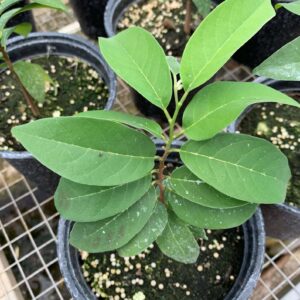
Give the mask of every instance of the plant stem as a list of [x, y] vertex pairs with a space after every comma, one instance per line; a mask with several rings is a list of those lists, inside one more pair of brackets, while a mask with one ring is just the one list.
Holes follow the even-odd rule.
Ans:
[[184, 32], [188, 35], [190, 35], [191, 31], [191, 25], [192, 9], [192, 0], [187, 0], [186, 5], [186, 13], [184, 27]]
[[12, 62], [10, 59], [8, 54], [4, 48], [5, 47], [0, 46], [0, 52], [2, 53], [3, 59], [4, 60], [19, 86], [23, 96], [26, 101], [28, 106], [32, 112], [32, 113], [34, 117], [38, 117], [40, 115], [38, 107], [35, 105], [34, 100], [27, 90], [25, 86], [23, 84], [20, 78], [15, 70]]
[[165, 178], [164, 172], [165, 166], [165, 162], [170, 153], [173, 149], [171, 147], [175, 137], [174, 131], [175, 129], [175, 124], [179, 113], [184, 101], [185, 101], [188, 95], [189, 91], [186, 91], [180, 100], [181, 101], [178, 101], [178, 97], [177, 80], [175, 75], [174, 78], [174, 87], [173, 85], [174, 92], [174, 96], [176, 100], [176, 106], [175, 111], [172, 118], [170, 120], [169, 117], [169, 113], [167, 112], [166, 116], [169, 122], [169, 138], [166, 144], [164, 152], [161, 158], [160, 159], [158, 171], [158, 177], [157, 184], [159, 188], [160, 192], [159, 200], [163, 203], [165, 203], [164, 193], [165, 191], [165, 187], [163, 182]]

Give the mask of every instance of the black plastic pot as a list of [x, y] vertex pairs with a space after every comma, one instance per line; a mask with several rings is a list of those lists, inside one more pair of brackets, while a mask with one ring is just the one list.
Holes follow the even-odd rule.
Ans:
[[[13, 62], [20, 60], [44, 56], [53, 55], [68, 57], [76, 57], [92, 66], [101, 76], [105, 81], [109, 89], [110, 95], [105, 108], [108, 111], [112, 106], [116, 95], [116, 79], [114, 74], [104, 61], [97, 48], [92, 44], [77, 36], [54, 33], [33, 33], [27, 38], [18, 37], [10, 40], [7, 47], [10, 57]], [[0, 158], [5, 159], [12, 165], [40, 190], [46, 196], [52, 196], [58, 184], [59, 177], [41, 164], [28, 152], [4, 151], [0, 151]]]
[[[242, 226], [244, 235], [244, 257], [239, 275], [236, 280], [234, 285], [224, 300], [244, 300], [249, 298], [253, 292], [259, 278], [264, 257], [265, 245], [265, 240], [264, 223], [260, 209], [258, 209], [254, 216]], [[74, 300], [96, 300], [96, 297], [86, 282], [81, 271], [80, 258], [78, 250], [71, 246], [68, 241], [69, 235], [74, 223], [60, 218], [58, 229], [57, 244], [58, 259], [61, 271], [67, 286]], [[179, 163], [178, 157], [174, 152], [168, 161], [172, 163]], [[158, 153], [162, 152], [161, 143], [158, 149]]]
[[[36, 31], [36, 27], [32, 11], [28, 11], [20, 14], [11, 19], [8, 23], [8, 27], [12, 27], [19, 24], [24, 22], [33, 24], [32, 25], [32, 31]], [[18, 2], [18, 4], [11, 7], [12, 8], [22, 7], [23, 6], [29, 3], [31, 1], [25, 0]]]
[[[261, 205], [263, 215], [265, 224], [266, 235], [270, 237], [285, 240], [299, 238], [300, 234], [300, 209], [286, 204], [278, 204], [276, 205]], [[259, 78], [255, 81], [261, 83], [262, 83], [278, 90], [285, 93], [300, 92], [300, 82], [292, 81], [278, 81], [269, 79]], [[248, 113], [253, 109], [250, 107], [229, 127], [229, 131], [233, 132], [237, 130], [241, 122], [247, 113]]]
[[106, 33], [104, 25], [104, 16], [105, 8], [108, 0], [70, 0], [70, 3], [80, 24], [82, 31], [89, 37], [95, 40], [100, 36], [106, 36]]
[[[117, 25], [120, 19], [128, 8], [130, 6], [134, 3], [142, 2], [140, 0], [109, 0], [105, 11], [104, 20], [106, 31], [108, 36], [110, 37], [114, 36], [117, 32]], [[162, 121], [166, 122], [167, 121], [165, 116], [161, 109], [156, 106], [152, 104], [147, 100], [139, 93], [132, 89], [133, 98], [136, 106], [143, 115]], [[190, 93], [185, 102], [178, 116], [178, 123], [181, 124], [183, 112], [185, 108], [191, 100], [194, 94], [198, 91], [204, 86], [214, 81], [214, 78], [208, 81], [208, 82], [197, 89]], [[173, 96], [168, 108], [168, 110], [171, 115], [173, 115], [175, 108], [175, 101]], [[184, 92], [180, 91], [180, 96], [182, 96]]]
[[[271, 20], [252, 38], [234, 54], [233, 58], [239, 62], [251, 68], [253, 68], [257, 66], [261, 63], [267, 58], [287, 43], [291, 41], [300, 35], [300, 16], [292, 13], [281, 7], [277, 12], [276, 16]], [[292, 2], [288, 0], [283, 1], [279, 0], [273, 0], [272, 2], [273, 4], [285, 2]], [[223, 2], [223, 0], [216, 0], [217, 4]]]

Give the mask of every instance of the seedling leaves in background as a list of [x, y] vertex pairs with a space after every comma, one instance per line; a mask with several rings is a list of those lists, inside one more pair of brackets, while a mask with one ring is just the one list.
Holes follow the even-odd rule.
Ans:
[[266, 23], [276, 14], [269, 0], [226, 0], [211, 12], [200, 25], [196, 30], [188, 42], [184, 51], [181, 63], [181, 76], [185, 90], [190, 91], [204, 83], [208, 80], [230, 59], [232, 55], [262, 27]]
[[128, 243], [119, 249], [118, 250], [119, 255], [125, 257], [135, 256], [143, 251], [153, 243], [162, 233], [168, 221], [168, 214], [166, 209], [164, 205], [159, 202], [157, 202], [155, 207], [149, 220], [140, 232]]
[[206, 17], [210, 12], [212, 8], [212, 0], [193, 0], [194, 5], [196, 6], [199, 13], [202, 17]]
[[257, 206], [256, 204], [247, 204], [243, 206], [234, 208], [224, 209], [217, 209], [209, 208], [196, 204], [181, 197], [173, 193], [168, 193], [168, 201], [177, 216], [182, 220], [188, 224], [192, 225], [196, 227], [210, 229], [223, 229], [236, 227], [242, 224], [246, 221], [255, 213]]
[[120, 112], [112, 111], [100, 110], [96, 110], [98, 111], [90, 111], [82, 113], [75, 115], [79, 117], [92, 118], [103, 120], [108, 120], [113, 121], [118, 123], [122, 123], [133, 127], [136, 128], [142, 129], [146, 131], [159, 138], [161, 138], [163, 134], [162, 128], [161, 128], [157, 122], [142, 117], [136, 116], [131, 115]]
[[123, 212], [113, 217], [96, 222], [86, 223], [75, 223], [70, 235], [70, 243], [77, 248], [93, 253], [110, 251], [121, 247], [127, 243], [137, 234], [141, 231], [148, 221], [151, 216], [156, 203], [157, 203], [156, 197], [157, 197], [155, 189], [152, 186], [149, 191], [136, 203], [131, 207]]
[[299, 1], [295, 1], [287, 3], [277, 3], [275, 6], [276, 10], [277, 9], [281, 7], [283, 7], [289, 11], [300, 16], [300, 1], [298, 0]]
[[271, 102], [286, 104], [300, 108], [299, 103], [286, 95], [267, 86], [257, 83], [235, 82], [216, 82], [205, 87], [196, 94], [186, 109], [183, 116], [183, 126], [185, 134], [191, 139], [196, 140], [205, 140], [211, 138], [233, 122], [248, 106], [256, 103]]
[[177, 168], [172, 174], [170, 179], [171, 187], [174, 191], [174, 192], [182, 197], [187, 199], [195, 203], [202, 205], [206, 207], [215, 208], [232, 208], [242, 206], [247, 204], [246, 202], [240, 201], [229, 197], [219, 192], [207, 184], [201, 181], [199, 178], [189, 171], [187, 167], [183, 166], [184, 167]]
[[43, 164], [61, 176], [72, 181], [83, 184], [90, 185], [108, 186], [119, 185], [140, 179], [150, 173], [154, 165], [154, 158], [156, 151], [155, 146], [151, 139], [142, 133], [121, 124], [109, 121], [88, 118], [70, 117], [59, 117], [39, 120], [35, 122], [13, 128], [13, 134], [23, 145], [30, 152]]
[[99, 44], [101, 52], [112, 69], [124, 80], [153, 104], [161, 108], [166, 108], [170, 101], [172, 93], [172, 82], [168, 64], [163, 50], [159, 44], [151, 34], [145, 30], [137, 27], [134, 27], [122, 32], [111, 38], [99, 38]]
[[46, 93], [46, 87], [53, 81], [40, 65], [28, 62], [22, 61], [17, 61], [14, 65], [15, 72], [17, 73], [21, 80], [23, 84], [34, 99], [39, 102], [44, 102]]
[[180, 72], [180, 64], [177, 58], [172, 56], [167, 56], [166, 58], [171, 72], [175, 75], [178, 75]]
[[80, 222], [92, 222], [104, 219], [115, 215], [127, 209], [143, 196], [150, 188], [151, 184], [151, 174], [145, 177], [136, 181], [118, 186], [108, 187], [90, 186], [78, 184], [62, 178], [56, 191], [54, 199], [56, 208], [63, 217], [69, 220]]
[[187, 167], [198, 177], [222, 193], [239, 200], [255, 203], [263, 203], [267, 204], [276, 203], [280, 203], [285, 200], [287, 187], [291, 175], [287, 158], [271, 143], [265, 140], [250, 136], [241, 134], [236, 134], [222, 133], [210, 140], [201, 142], [190, 141], [183, 145], [180, 151], [180, 157]]
[[192, 233], [186, 224], [185, 224], [180, 220], [172, 213], [169, 213], [168, 222], [161, 236], [159, 236], [156, 242], [161, 251], [166, 255], [171, 258], [175, 260], [186, 264], [191, 263], [195, 263], [199, 255], [199, 246], [196, 241]]
[[257, 75], [278, 80], [300, 81], [300, 37], [298, 37], [281, 48], [267, 59], [261, 64], [252, 71]]

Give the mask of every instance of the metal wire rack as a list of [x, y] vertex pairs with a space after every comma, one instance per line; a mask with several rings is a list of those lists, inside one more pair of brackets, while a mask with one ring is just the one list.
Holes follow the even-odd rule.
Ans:
[[[71, 299], [59, 270], [56, 252], [56, 234], [59, 215], [54, 208], [53, 197], [47, 197], [36, 187], [5, 161], [0, 160], [0, 300], [27, 300], [31, 299], [64, 300]], [[300, 300], [300, 236], [299, 239], [288, 241], [268, 240], [267, 245], [262, 275], [251, 300]], [[43, 16], [43, 12], [37, 15], [38, 29], [59, 29], [65, 32], [73, 33], [78, 30], [78, 25], [69, 14], [65, 19], [59, 14]], [[217, 80], [252, 81], [253, 77], [247, 68], [231, 61], [218, 73]], [[134, 114], [139, 114], [133, 103], [129, 88], [120, 80], [118, 86], [118, 96], [113, 109]]]

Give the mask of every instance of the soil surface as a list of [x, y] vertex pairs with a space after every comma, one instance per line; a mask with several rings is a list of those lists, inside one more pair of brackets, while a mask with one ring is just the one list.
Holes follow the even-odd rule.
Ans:
[[[108, 87], [104, 81], [94, 69], [87, 64], [75, 58], [65, 57], [52, 56], [45, 58], [45, 57], [33, 59], [32, 62], [39, 64], [48, 72], [54, 83], [45, 87], [46, 93], [46, 97], [44, 103], [37, 103], [41, 114], [40, 118], [48, 117], [69, 116], [83, 111], [92, 110], [103, 109], [107, 102], [109, 96]], [[21, 151], [25, 149], [11, 136], [11, 130], [14, 126], [27, 123], [35, 119], [30, 110], [26, 105], [21, 93], [17, 85], [11, 75], [9, 70], [0, 74], [0, 150], [10, 150]]]
[[196, 264], [185, 264], [179, 263], [165, 256], [158, 250], [156, 246], [152, 245], [145, 251], [138, 256], [127, 258], [122, 258], [115, 252], [100, 254], [89, 254], [85, 252], [81, 252], [83, 274], [89, 284], [99, 299], [111, 299], [116, 300], [124, 299], [141, 300], [145, 299], [170, 300], [180, 299], [209, 300], [222, 300], [232, 287], [239, 273], [242, 264], [244, 243], [241, 228], [221, 231], [213, 231], [207, 230], [208, 240], [199, 240], [200, 250], [200, 255]]
[[132, 26], [139, 26], [151, 32], [165, 50], [167, 54], [180, 57], [189, 38], [193, 32], [197, 27], [203, 18], [198, 12], [198, 11], [192, 2], [191, 11], [190, 23], [190, 33], [186, 32], [184, 27], [186, 16], [187, 0], [166, 0], [162, 1], [158, 0], [144, 0], [137, 3], [130, 5], [123, 15], [120, 19], [117, 28], [118, 32]]
[[[268, 140], [278, 147], [288, 158], [292, 174], [292, 178], [288, 187], [286, 203], [300, 207], [300, 120], [299, 116], [300, 112], [298, 108], [285, 105], [273, 104], [265, 104], [257, 105], [242, 121], [239, 127], [239, 131], [266, 139]], [[300, 102], [300, 94], [290, 94], [290, 96]]]

